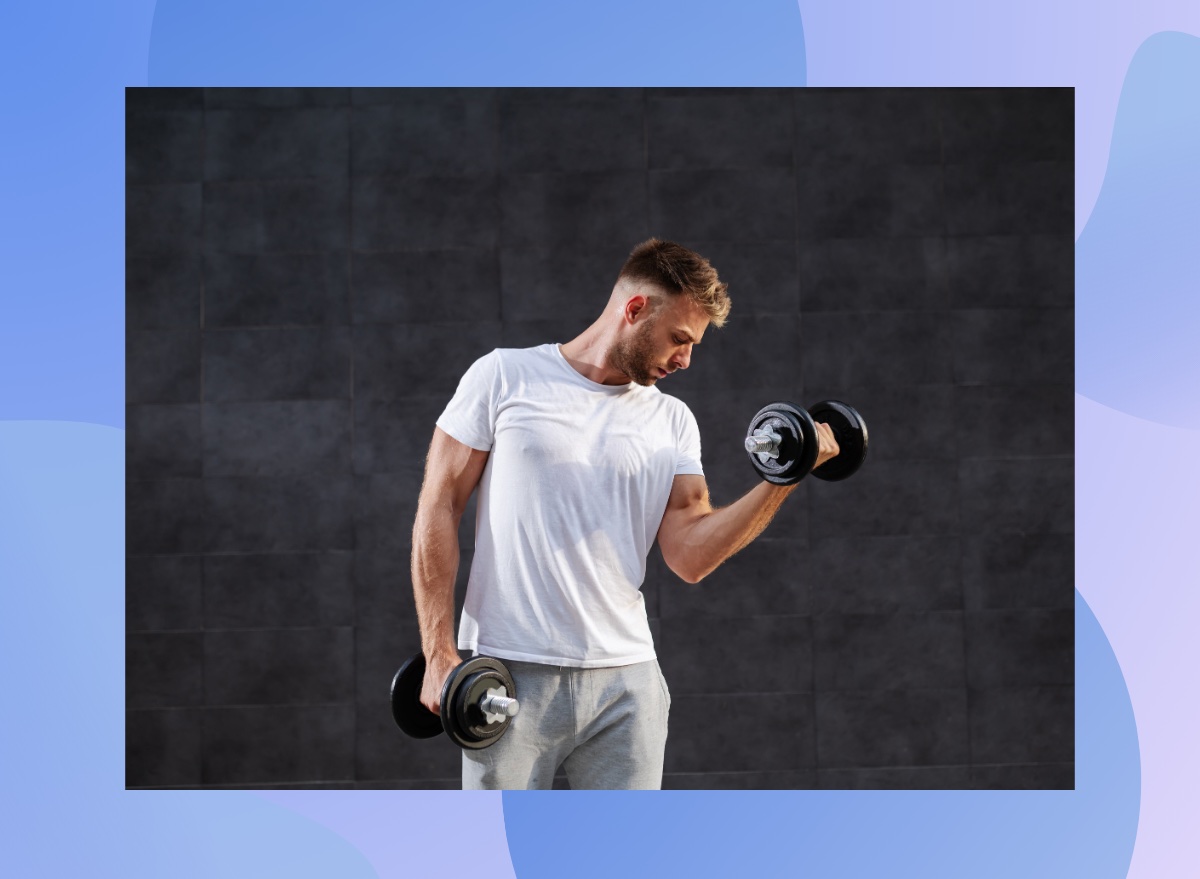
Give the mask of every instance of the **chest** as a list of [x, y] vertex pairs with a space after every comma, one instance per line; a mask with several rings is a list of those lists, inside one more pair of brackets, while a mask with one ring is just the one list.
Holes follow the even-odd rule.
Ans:
[[659, 400], [630, 395], [612, 396], [585, 392], [519, 396], [503, 402], [497, 414], [495, 452], [504, 455], [511, 454], [552, 467], [556, 465], [579, 465], [620, 476], [632, 477], [643, 476], [657, 480], [673, 472], [677, 441], [669, 414]]

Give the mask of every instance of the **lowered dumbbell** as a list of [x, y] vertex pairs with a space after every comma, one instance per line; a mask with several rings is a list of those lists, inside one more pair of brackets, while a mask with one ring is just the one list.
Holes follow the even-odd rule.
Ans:
[[431, 738], [444, 731], [455, 744], [463, 748], [478, 749], [490, 746], [501, 738], [510, 726], [510, 719], [518, 713], [519, 705], [513, 678], [503, 663], [492, 657], [476, 656], [460, 664], [451, 672], [442, 688], [439, 714], [434, 714], [419, 701], [427, 662], [423, 653], [417, 653], [403, 664], [393, 679], [391, 687], [391, 707], [393, 718], [402, 731], [415, 738]]
[[[865, 423], [857, 411], [844, 403], [830, 400], [819, 403], [806, 411], [790, 403], [780, 402], [764, 407], [752, 418], [745, 440], [745, 448], [754, 468], [764, 480], [777, 485], [789, 485], [798, 482], [810, 473], [821, 480], [834, 481], [848, 478], [860, 468], [867, 454], [868, 435]], [[826, 423], [831, 428], [840, 450], [838, 455], [814, 470], [819, 444], [815, 423]]]

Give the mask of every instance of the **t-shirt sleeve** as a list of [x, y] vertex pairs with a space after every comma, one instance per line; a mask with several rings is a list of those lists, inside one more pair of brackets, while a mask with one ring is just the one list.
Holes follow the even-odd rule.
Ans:
[[494, 441], [496, 417], [499, 399], [500, 383], [499, 356], [497, 351], [493, 351], [474, 362], [461, 379], [454, 395], [436, 423], [438, 427], [455, 439], [474, 449], [490, 452]]
[[687, 406], [682, 406], [682, 416], [679, 420], [679, 435], [677, 443], [677, 458], [675, 475], [704, 475], [701, 460], [701, 443], [699, 430], [695, 417]]

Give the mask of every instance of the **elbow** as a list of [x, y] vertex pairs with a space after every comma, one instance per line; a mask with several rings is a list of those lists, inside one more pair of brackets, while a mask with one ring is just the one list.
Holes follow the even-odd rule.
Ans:
[[672, 572], [685, 582], [693, 585], [698, 583], [715, 569], [711, 567], [706, 568], [696, 565], [693, 560], [668, 559], [664, 555], [664, 560]]
[[659, 533], [659, 545], [664, 561], [673, 573], [689, 584], [697, 584], [716, 569], [723, 560], [714, 546], [688, 538], [695, 533], [688, 534], [677, 532], [670, 534]]

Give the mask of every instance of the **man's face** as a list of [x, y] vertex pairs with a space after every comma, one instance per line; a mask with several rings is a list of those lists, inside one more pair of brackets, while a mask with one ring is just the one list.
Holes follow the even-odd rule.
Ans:
[[641, 314], [624, 338], [617, 341], [608, 351], [608, 359], [611, 366], [627, 375], [632, 381], [645, 386], [652, 386], [661, 378], [679, 369], [686, 369], [690, 363], [693, 345], [699, 343], [709, 322], [705, 312], [685, 296], [671, 296], [651, 314]]

